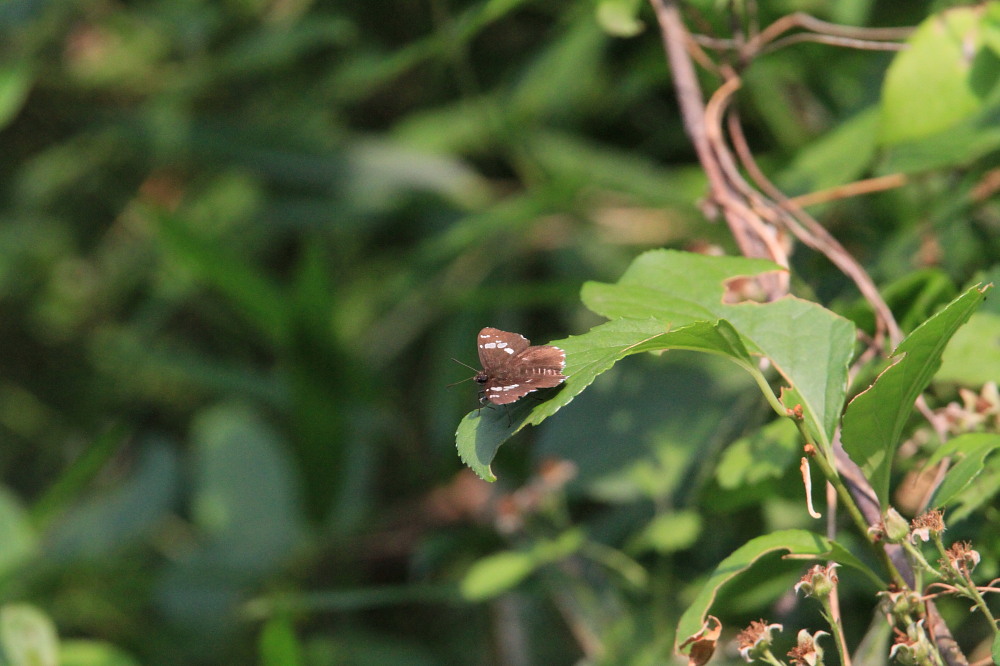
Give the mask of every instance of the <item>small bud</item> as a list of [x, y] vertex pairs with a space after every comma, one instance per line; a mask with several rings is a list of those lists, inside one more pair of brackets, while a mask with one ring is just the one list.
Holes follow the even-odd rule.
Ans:
[[890, 590], [877, 593], [881, 598], [881, 602], [883, 613], [900, 619], [910, 617], [919, 614], [922, 610], [922, 605], [919, 594], [908, 590]]
[[909, 537], [910, 530], [909, 524], [904, 517], [897, 512], [894, 508], [890, 507], [884, 516], [885, 536], [889, 542], [899, 544]]
[[835, 570], [838, 565], [837, 563], [832, 563], [826, 566], [815, 565], [806, 573], [794, 587], [796, 592], [802, 592], [804, 596], [809, 596], [821, 598], [828, 597], [833, 591], [838, 581]]
[[915, 666], [930, 663], [937, 663], [934, 659], [936, 653], [924, 631], [923, 626], [924, 620], [908, 624], [906, 635], [898, 635], [895, 644], [890, 652], [890, 658], [901, 664], [909, 666]]
[[753, 622], [737, 636], [737, 644], [741, 657], [749, 663], [771, 652], [772, 632], [784, 630], [781, 624], [768, 624], [762, 619]]

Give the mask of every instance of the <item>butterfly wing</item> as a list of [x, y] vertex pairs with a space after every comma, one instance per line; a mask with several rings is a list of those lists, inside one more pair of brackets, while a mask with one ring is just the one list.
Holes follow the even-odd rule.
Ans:
[[487, 327], [480, 331], [478, 337], [478, 351], [480, 362], [485, 372], [491, 376], [509, 363], [517, 354], [528, 348], [530, 344], [529, 340], [519, 334], [502, 331], [498, 329]]
[[560, 348], [547, 345], [529, 347], [515, 357], [514, 361], [520, 369], [525, 383], [534, 389], [556, 387], [567, 378], [561, 373], [565, 366], [565, 352]]

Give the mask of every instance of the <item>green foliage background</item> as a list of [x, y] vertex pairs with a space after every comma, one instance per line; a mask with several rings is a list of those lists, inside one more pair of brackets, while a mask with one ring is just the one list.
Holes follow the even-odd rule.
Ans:
[[[774, 529], [809, 527], [796, 482], [794, 435], [773, 424], [752, 380], [719, 359], [684, 352], [626, 360], [539, 429], [504, 447], [494, 465], [498, 486], [468, 479], [455, 450], [455, 425], [476, 403], [472, 385], [445, 386], [470, 374], [450, 359], [475, 364], [475, 331], [486, 325], [522, 332], [538, 343], [586, 330], [601, 321], [579, 303], [584, 281], [615, 282], [636, 255], [650, 247], [735, 249], [724, 225], [707, 222], [699, 206], [707, 184], [682, 128], [653, 14], [645, 5], [549, 0], [430, 0], [425, 2], [13, 0], [0, 5], [0, 528], [0, 603], [28, 602], [45, 613], [63, 639], [63, 663], [244, 663], [291, 664], [573, 663], [592, 640], [607, 663], [657, 663], [670, 649], [677, 620], [715, 564], [750, 538]], [[874, 276], [907, 331], [970, 283], [999, 273], [1000, 210], [985, 177], [996, 169], [996, 142], [985, 119], [996, 111], [995, 62], [937, 125], [898, 129], [908, 100], [882, 91], [893, 54], [800, 43], [760, 58], [745, 74], [739, 104], [759, 161], [790, 196], [896, 170], [912, 175], [906, 188], [826, 205], [816, 214]], [[574, 461], [579, 474], [527, 530], [505, 533], [475, 499], [516, 489], [550, 456]], [[914, 27], [940, 6], [933, 3], [803, 0], [760, 2], [763, 23], [798, 9], [838, 23]], [[802, 249], [794, 255], [794, 289], [868, 327], [872, 318], [847, 280], [816, 254]], [[939, 398], [999, 376], [998, 350], [955, 339], [975, 352], [946, 357]], [[732, 594], [725, 605], [735, 624], [756, 618], [790, 568], [777, 562], [757, 584]], [[597, 19], [635, 9], [646, 30], [629, 39], [609, 35]], [[694, 2], [705, 31], [729, 34], [723, 3]], [[1000, 318], [995, 299], [971, 325], [992, 335]], [[489, 601], [470, 572], [510, 593]], [[994, 536], [983, 566], [995, 572], [999, 546]], [[868, 607], [847, 625], [855, 638], [868, 620]], [[746, 464], [747, 447], [765, 447], [758, 466]], [[921, 81], [931, 101], [952, 94]], [[852, 592], [869, 599], [871, 588], [861, 580]], [[986, 529], [972, 518], [957, 534]]]

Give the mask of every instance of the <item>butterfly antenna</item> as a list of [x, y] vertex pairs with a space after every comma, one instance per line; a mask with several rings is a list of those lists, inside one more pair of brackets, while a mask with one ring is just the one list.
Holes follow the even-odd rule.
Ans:
[[[467, 378], [451, 384], [447, 385], [446, 388], [450, 388], [454, 386], [468, 381], [474, 377], [467, 377]], [[454, 358], [450, 359], [478, 373], [477, 369]]]
[[478, 372], [478, 370], [472, 366], [469, 365], [452, 357], [451, 360], [452, 360], [475, 372]]

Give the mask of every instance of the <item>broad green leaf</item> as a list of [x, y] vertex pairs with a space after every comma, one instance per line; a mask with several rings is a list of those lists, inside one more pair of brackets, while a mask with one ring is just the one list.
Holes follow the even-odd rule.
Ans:
[[526, 397], [508, 408], [487, 407], [468, 414], [460, 423], [456, 436], [459, 455], [466, 464], [483, 479], [494, 482], [495, 477], [489, 467], [501, 443], [527, 424], [537, 425], [563, 407], [594, 381], [596, 377], [626, 356], [642, 352], [672, 349], [687, 349], [722, 355], [753, 371], [752, 361], [731, 325], [724, 321], [710, 322], [702, 321], [672, 331], [664, 324], [654, 319], [637, 320], [621, 319], [601, 325], [583, 335], [552, 342], [566, 351], [566, 381], [559, 388], [537, 394], [552, 397], [541, 403]]
[[466, 599], [478, 601], [494, 597], [516, 586], [540, 567], [567, 557], [579, 549], [583, 543], [583, 533], [578, 530], [569, 530], [552, 541], [540, 541], [528, 550], [518, 551], [504, 551], [487, 556], [477, 561], [466, 574], [461, 583], [460, 588], [462, 594]]
[[0, 642], [8, 666], [58, 666], [59, 642], [55, 626], [48, 616], [33, 606], [26, 604], [9, 604], [0, 608]]
[[928, 17], [908, 40], [908, 48], [897, 55], [887, 72], [883, 89], [881, 142], [889, 145], [932, 135], [947, 128], [972, 115], [981, 107], [983, 98], [997, 82], [996, 56], [988, 49], [983, 49], [981, 32], [982, 8], [965, 7], [953, 9]]
[[767, 554], [785, 552], [789, 556], [802, 556], [817, 560], [832, 560], [862, 572], [878, 586], [883, 585], [878, 577], [864, 564], [840, 545], [820, 535], [804, 530], [784, 530], [753, 539], [742, 546], [718, 564], [695, 599], [682, 615], [675, 635], [678, 644], [698, 631], [709, 613], [720, 589], [735, 578], [749, 570], [759, 560]]
[[935, 492], [930, 505], [940, 507], [947, 507], [957, 495], [964, 491], [983, 470], [985, 466], [986, 458], [1000, 447], [1000, 435], [987, 433], [971, 433], [955, 437], [939, 448], [927, 462], [926, 466], [934, 465], [946, 456], [958, 455], [963, 456], [948, 471], [942, 482]]
[[855, 329], [852, 323], [814, 303], [789, 297], [768, 304], [746, 303], [731, 305], [723, 303], [724, 283], [734, 277], [752, 275], [780, 268], [771, 262], [732, 257], [715, 257], [657, 249], [646, 253], [636, 259], [616, 284], [586, 283], [582, 293], [584, 304], [593, 311], [609, 318], [627, 317], [636, 318], [652, 317], [675, 328], [694, 321], [724, 319], [730, 322], [751, 352], [767, 356], [800, 397], [807, 426], [820, 444], [825, 446], [831, 439], [842, 409], [846, 388], [848, 366], [854, 350]]
[[851, 401], [844, 416], [842, 439], [845, 450], [861, 468], [871, 483], [883, 507], [888, 497], [892, 461], [904, 427], [912, 412], [914, 402], [930, 381], [939, 367], [943, 351], [951, 337], [969, 318], [983, 300], [984, 294], [978, 287], [973, 287], [957, 298], [910, 334], [893, 353], [892, 357], [900, 359], [880, 374], [872, 386]]

